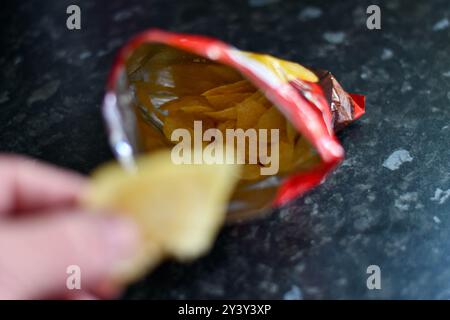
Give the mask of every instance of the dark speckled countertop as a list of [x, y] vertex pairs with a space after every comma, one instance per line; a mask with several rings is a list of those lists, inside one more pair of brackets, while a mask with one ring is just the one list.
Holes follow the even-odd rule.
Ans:
[[[294, 299], [305, 298], [413, 298], [450, 299], [450, 6], [448, 1], [287, 1], [277, 0], [221, 1], [52, 1], [4, 1], [0, 15], [0, 151], [25, 154], [86, 173], [112, 157], [108, 147], [99, 110], [107, 74], [117, 50], [130, 36], [143, 29], [155, 26], [175, 31], [213, 35], [244, 49], [264, 52], [332, 71], [348, 91], [367, 94], [367, 112], [362, 119], [338, 135], [347, 152], [346, 161], [319, 187], [275, 212], [269, 218], [224, 228], [210, 255], [188, 265], [166, 263], [145, 279], [131, 286], [124, 297], [133, 299], [148, 298], [258, 298]], [[82, 14], [82, 30], [67, 31], [65, 9], [71, 3], [79, 4]], [[366, 7], [374, 3], [381, 7], [383, 29], [372, 31], [366, 28]], [[368, 265], [378, 265], [381, 269], [381, 290], [368, 290], [366, 285]]]

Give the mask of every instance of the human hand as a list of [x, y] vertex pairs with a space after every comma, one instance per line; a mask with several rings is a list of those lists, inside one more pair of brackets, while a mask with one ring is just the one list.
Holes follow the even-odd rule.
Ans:
[[[87, 185], [86, 179], [74, 173], [20, 157], [0, 154], [0, 299], [24, 299], [57, 298], [82, 299], [99, 297], [106, 298], [114, 297], [119, 291], [109, 283], [109, 276], [115, 265], [132, 254], [136, 244], [136, 235], [134, 224], [122, 219], [89, 214], [83, 209], [77, 206], [77, 200]], [[67, 268], [72, 265], [80, 266], [81, 274], [81, 289], [69, 290], [66, 285], [68, 275]]]

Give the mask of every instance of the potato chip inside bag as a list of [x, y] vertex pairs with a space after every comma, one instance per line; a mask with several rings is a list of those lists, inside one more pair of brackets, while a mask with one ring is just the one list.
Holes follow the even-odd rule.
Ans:
[[[244, 219], [266, 211], [273, 206], [281, 205], [318, 185], [343, 160], [344, 152], [334, 133], [364, 114], [364, 96], [346, 93], [329, 72], [307, 68], [297, 63], [262, 54], [241, 51], [218, 40], [200, 36], [172, 33], [159, 30], [149, 30], [138, 35], [122, 48], [110, 75], [102, 110], [109, 132], [110, 144], [121, 166], [132, 171], [140, 154], [154, 154], [165, 148], [181, 163], [187, 165], [214, 165], [210, 168], [219, 168], [227, 161], [240, 166], [239, 178], [227, 203], [227, 220]], [[174, 187], [186, 183], [180, 173], [178, 178], [176, 168], [166, 165], [176, 172], [168, 178]], [[137, 179], [136, 184], [144, 183], [146, 188], [152, 186]], [[164, 184], [163, 181], [150, 180], [155, 184]]]

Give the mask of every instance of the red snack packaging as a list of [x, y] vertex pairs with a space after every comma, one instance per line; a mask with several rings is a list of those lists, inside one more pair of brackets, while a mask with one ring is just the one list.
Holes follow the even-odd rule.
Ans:
[[[229, 205], [229, 219], [240, 219], [262, 212], [271, 207], [281, 205], [304, 193], [320, 183], [344, 159], [344, 151], [334, 133], [364, 114], [364, 96], [347, 93], [328, 71], [313, 71], [293, 62], [283, 60], [267, 55], [244, 52], [213, 38], [194, 35], [180, 34], [152, 29], [137, 35], [120, 50], [108, 79], [102, 110], [108, 130], [110, 143], [117, 159], [125, 167], [131, 167], [136, 154], [143, 151], [148, 152], [158, 148], [170, 146], [164, 136], [169, 120], [173, 123], [174, 117], [162, 111], [170, 110], [169, 103], [195, 96], [210, 103], [205, 109], [225, 105], [219, 111], [229, 110], [229, 118], [216, 118], [217, 113], [206, 112], [207, 116], [215, 114], [213, 126], [235, 126], [239, 122], [230, 103], [236, 99], [236, 108], [242, 107], [242, 103], [251, 96], [241, 89], [249, 84], [267, 100], [286, 119], [287, 127], [294, 126], [296, 133], [283, 155], [290, 155], [289, 169], [273, 177], [259, 177], [243, 180]], [[220, 91], [219, 87], [228, 90], [236, 90], [226, 95], [211, 95]], [[301, 164], [297, 164], [299, 157], [297, 152], [309, 154]], [[200, 118], [205, 119], [204, 113]]]

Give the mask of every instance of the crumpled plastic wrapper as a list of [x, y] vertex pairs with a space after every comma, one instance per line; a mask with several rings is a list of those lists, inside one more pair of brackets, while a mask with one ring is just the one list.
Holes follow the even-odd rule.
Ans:
[[136, 36], [121, 49], [111, 71], [107, 84], [102, 110], [108, 131], [109, 140], [115, 156], [124, 168], [132, 169], [137, 154], [150, 151], [143, 148], [140, 142], [146, 134], [159, 125], [147, 120], [143, 131], [139, 100], [133, 87], [132, 75], [154, 54], [155, 46], [169, 47], [230, 68], [238, 72], [268, 99], [294, 127], [300, 135], [314, 151], [318, 159], [313, 165], [281, 175], [268, 177], [251, 183], [245, 183], [239, 186], [229, 204], [229, 220], [239, 220], [267, 211], [271, 207], [281, 205], [299, 196], [322, 182], [325, 178], [344, 158], [344, 150], [334, 134], [364, 114], [364, 96], [346, 92], [329, 71], [308, 69], [296, 63], [276, 58], [269, 55], [259, 54], [242, 51], [217, 39], [194, 35], [180, 34], [151, 29]]

